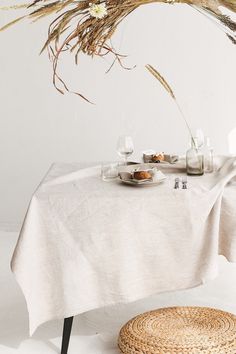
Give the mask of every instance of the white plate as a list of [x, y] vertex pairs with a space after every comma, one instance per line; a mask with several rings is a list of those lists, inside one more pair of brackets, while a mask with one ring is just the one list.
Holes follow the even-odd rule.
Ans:
[[[126, 184], [140, 186], [147, 186], [160, 184], [162, 182], [166, 179], [166, 176], [157, 168], [157, 164], [153, 163], [146, 163], [142, 164], [138, 164], [134, 165], [122, 166], [119, 169], [120, 181]], [[131, 177], [133, 172], [136, 171], [148, 171], [152, 170], [154, 169], [156, 170], [156, 174], [154, 179], [152, 180], [147, 179], [145, 180], [140, 180], [132, 179]]]
[[165, 180], [166, 176], [164, 179], [156, 181], [151, 181], [147, 180], [143, 181], [142, 179], [142, 181], [128, 180], [124, 180], [120, 179], [121, 182], [126, 184], [138, 186], [149, 186], [156, 185], [161, 183]]

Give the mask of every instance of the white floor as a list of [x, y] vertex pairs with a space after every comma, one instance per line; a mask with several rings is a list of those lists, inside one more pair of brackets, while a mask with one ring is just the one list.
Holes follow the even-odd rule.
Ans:
[[[77, 316], [74, 323], [70, 346], [69, 350], [69, 354], [119, 354], [116, 345], [116, 340], [119, 329], [128, 319], [139, 313], [152, 309], [165, 306], [184, 305], [195, 305], [216, 307], [236, 314], [236, 265], [228, 263], [220, 256], [220, 273], [217, 279], [203, 286], [190, 290], [158, 295], [152, 297], [135, 303], [119, 306], [115, 308], [104, 309], [91, 312], [85, 315]], [[17, 238], [17, 233], [0, 232], [0, 348], [0, 354], [51, 354], [60, 353], [60, 349], [62, 325], [62, 321], [57, 321], [45, 324], [30, 339], [28, 335], [28, 321], [26, 305], [23, 296], [10, 271], [9, 264], [10, 260]]]

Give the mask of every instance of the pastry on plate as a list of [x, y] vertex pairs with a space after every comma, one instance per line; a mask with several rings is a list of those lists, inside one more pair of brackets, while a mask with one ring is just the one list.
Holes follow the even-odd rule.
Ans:
[[152, 176], [150, 172], [148, 171], [135, 171], [133, 174], [133, 178], [137, 180], [152, 179]]
[[164, 158], [164, 153], [159, 153], [152, 155], [152, 159], [151, 157], [152, 162], [159, 162], [164, 161], [165, 157]]

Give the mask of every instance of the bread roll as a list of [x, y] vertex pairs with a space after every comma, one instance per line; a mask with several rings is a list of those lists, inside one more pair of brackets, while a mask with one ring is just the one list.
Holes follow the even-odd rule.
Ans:
[[133, 175], [134, 179], [139, 180], [147, 179], [151, 179], [152, 177], [151, 173], [147, 171], [135, 171]]
[[153, 162], [157, 162], [164, 161], [164, 154], [163, 153], [159, 153], [157, 154], [156, 154], [152, 156], [152, 160]]

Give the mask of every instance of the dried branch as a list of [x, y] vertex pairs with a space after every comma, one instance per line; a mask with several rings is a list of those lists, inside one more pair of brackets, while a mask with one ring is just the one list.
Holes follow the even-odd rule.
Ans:
[[[196, 7], [205, 13], [209, 14], [222, 23], [223, 23], [226, 29], [226, 33], [232, 43], [236, 42], [235, 31], [236, 33], [236, 24], [230, 17], [223, 14], [220, 10], [220, 5], [232, 11], [236, 12], [236, 0], [33, 0], [26, 4], [7, 7], [9, 10], [16, 9], [25, 9], [26, 14], [18, 18], [4, 26], [0, 29], [2, 31], [22, 20], [28, 18], [34, 22], [49, 15], [55, 15], [54, 19], [49, 26], [48, 33], [48, 37], [44, 44], [41, 53], [46, 49], [53, 64], [53, 83], [60, 93], [69, 91], [67, 86], [57, 73], [58, 61], [63, 52], [68, 51], [75, 54], [75, 62], [78, 63], [78, 58], [81, 53], [94, 57], [95, 56], [104, 57], [104, 55], [113, 55], [115, 59], [112, 64], [117, 61], [121, 66], [125, 68], [122, 62], [122, 56], [115, 51], [113, 47], [109, 44], [110, 40], [120, 23], [131, 13], [139, 7], [146, 4], [157, 3], [162, 3], [175, 4], [181, 3]], [[106, 14], [101, 17], [91, 16], [91, 6], [96, 6], [98, 5], [106, 6]], [[0, 9], [7, 10], [6, 6]], [[58, 86], [62, 84], [62, 88]]]

